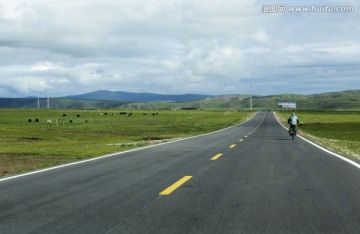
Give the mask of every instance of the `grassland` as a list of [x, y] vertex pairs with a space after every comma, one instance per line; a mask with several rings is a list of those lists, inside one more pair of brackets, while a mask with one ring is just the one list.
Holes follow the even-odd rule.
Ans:
[[[346, 112], [332, 111], [297, 111], [296, 113], [303, 125], [299, 128], [306, 137], [320, 143], [325, 146], [350, 158], [360, 160], [360, 112], [350, 111]], [[284, 122], [290, 116], [291, 112], [281, 111], [276, 113]]]
[[[136, 111], [112, 110], [108, 111], [86, 110], [42, 110], [0, 109], [0, 176], [38, 169], [85, 159], [110, 153], [117, 152], [151, 144], [168, 141], [172, 139], [182, 138], [218, 130], [241, 122], [250, 117], [253, 113], [249, 112], [199, 111]], [[124, 112], [128, 114], [119, 114]]]

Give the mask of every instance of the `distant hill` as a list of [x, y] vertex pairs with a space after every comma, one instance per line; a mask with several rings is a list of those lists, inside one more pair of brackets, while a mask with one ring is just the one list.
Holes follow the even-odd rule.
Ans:
[[[327, 93], [308, 95], [287, 94], [263, 96], [255, 95], [252, 98], [252, 107], [255, 109], [278, 109], [278, 102], [297, 102], [297, 109], [310, 110], [360, 110], [360, 90], [353, 90], [349, 91]], [[168, 108], [177, 109], [185, 107], [196, 107], [202, 109], [249, 109], [250, 105], [250, 100], [249, 95], [223, 95], [214, 97], [184, 102], [178, 102], [166, 103], [162, 102], [148, 103], [137, 103], [125, 104], [123, 108], [137, 108], [142, 109], [153, 108]]]
[[[127, 103], [125, 102], [113, 101], [91, 100], [72, 99], [58, 98], [50, 98], [49, 102], [50, 108], [55, 109], [107, 109], [118, 108]], [[36, 109], [38, 106], [38, 102], [37, 98], [0, 98], [0, 108], [25, 108]], [[40, 108], [43, 109], [47, 108], [47, 98], [40, 98]]]
[[65, 98], [74, 99], [100, 100], [107, 100], [127, 102], [179, 102], [202, 99], [210, 97], [214, 97], [214, 95], [191, 94], [177, 95], [169, 95], [150, 93], [137, 93], [117, 91], [111, 91], [101, 90], [93, 92], [79, 95], [74, 95], [65, 97]]
[[297, 102], [297, 109], [318, 110], [350, 110], [348, 109], [356, 110], [360, 110], [360, 90], [350, 90], [348, 91], [336, 92], [316, 94], [312, 95], [297, 95], [291, 94], [275, 95], [255, 98], [254, 102], [256, 106], [267, 106], [276, 104], [282, 101]]
[[[65, 98], [50, 98], [50, 108], [65, 109], [125, 109], [129, 108], [134, 109], [169, 109], [192, 108], [194, 107], [202, 109], [249, 109], [250, 104], [249, 95], [218, 95], [220, 96], [192, 94], [180, 95], [169, 95], [141, 93], [113, 92], [109, 91], [99, 91], [81, 95], [69, 96]], [[297, 102], [297, 109], [316, 110], [360, 110], [360, 90], [351, 90], [348, 91], [325, 93], [310, 95], [287, 94], [263, 96], [254, 95], [252, 98], [252, 107], [255, 109], [278, 109], [278, 102]], [[0, 98], [0, 108], [37, 108], [37, 98]], [[40, 108], [47, 108], [47, 99], [43, 97], [40, 101]]]

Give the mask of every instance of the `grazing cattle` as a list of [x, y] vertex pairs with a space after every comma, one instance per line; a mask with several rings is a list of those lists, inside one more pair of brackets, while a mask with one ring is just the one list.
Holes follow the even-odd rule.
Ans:
[[73, 120], [68, 121], [71, 123], [73, 123]]
[[32, 119], [28, 119], [28, 122], [31, 123], [32, 121]]
[[77, 117], [81, 117], [81, 115], [77, 114]]
[[39, 120], [40, 119], [35, 119], [35, 123], [36, 121], [38, 124]]
[[49, 124], [52, 124], [52, 120], [51, 119], [47, 119], [45, 122]]
[[63, 117], [66, 117], [68, 115], [64, 114], [63, 113]]

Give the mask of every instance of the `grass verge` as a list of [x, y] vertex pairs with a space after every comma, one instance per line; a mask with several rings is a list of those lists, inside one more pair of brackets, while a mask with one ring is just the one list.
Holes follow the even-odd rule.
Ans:
[[[348, 112], [326, 111], [297, 111], [296, 113], [303, 125], [298, 128], [303, 133], [304, 137], [319, 143], [330, 149], [350, 158], [357, 160], [360, 160], [360, 112]], [[288, 118], [292, 113], [288, 111], [278, 111], [276, 113], [282, 121], [286, 123]]]

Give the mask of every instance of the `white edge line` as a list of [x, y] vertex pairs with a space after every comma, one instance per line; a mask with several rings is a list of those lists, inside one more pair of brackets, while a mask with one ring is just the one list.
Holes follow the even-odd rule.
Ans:
[[247, 122], [256, 116], [259, 112], [256, 112], [252, 117], [243, 122], [239, 124], [222, 129], [212, 132], [194, 136], [166, 142], [148, 146], [143, 147], [124, 151], [114, 153], [101, 156], [89, 159], [71, 163], [61, 165], [43, 169], [35, 171], [17, 175], [11, 176], [5, 178], [1, 178], [0, 181], [1, 182], [9, 180], [27, 176], [53, 170], [70, 166], [76, 165], [93, 161], [116, 156], [127, 153], [143, 150], [149, 148], [157, 147], [163, 145], [191, 139], [212, 134], [230, 129], [238, 126], [243, 124]]
[[[333, 152], [316, 144], [313, 142], [301, 136], [298, 136], [298, 137], [312, 145], [328, 153], [345, 161], [360, 169], [360, 164], [357, 163], [348, 158], [345, 157], [339, 154]], [[274, 113], [273, 113], [278, 122], [283, 128], [287, 129], [280, 121], [278, 116], [277, 116], [274, 111]]]

